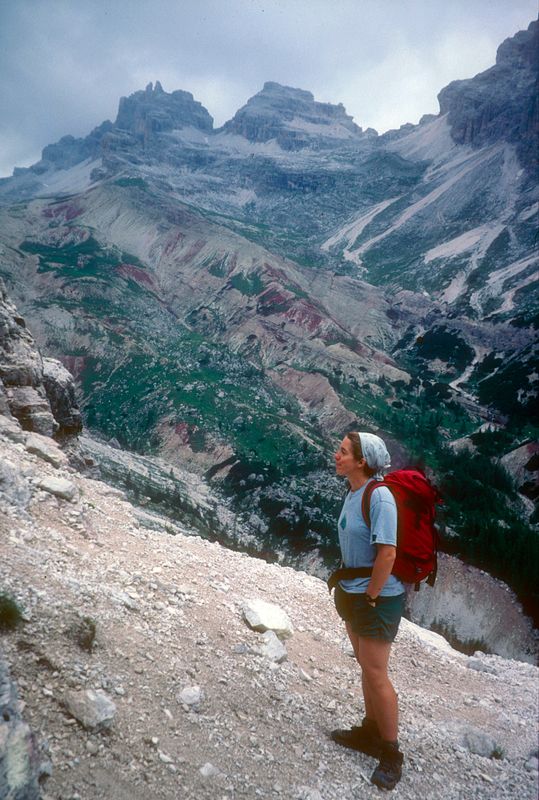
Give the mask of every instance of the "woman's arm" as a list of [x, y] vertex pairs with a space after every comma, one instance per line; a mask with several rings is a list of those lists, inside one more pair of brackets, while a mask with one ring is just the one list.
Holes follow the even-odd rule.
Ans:
[[391, 572], [396, 556], [396, 547], [392, 545], [382, 544], [377, 544], [377, 554], [374, 563], [372, 573], [367, 590], [367, 594], [372, 598], [377, 598], [388, 578]]

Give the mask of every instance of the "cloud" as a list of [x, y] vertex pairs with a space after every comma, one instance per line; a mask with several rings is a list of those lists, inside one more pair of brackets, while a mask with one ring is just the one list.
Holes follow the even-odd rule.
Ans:
[[32, 164], [42, 147], [66, 134], [83, 136], [106, 118], [115, 118], [119, 98], [159, 78], [167, 92], [179, 88], [191, 91], [221, 125], [269, 79], [311, 90], [320, 101], [343, 102], [358, 124], [383, 130], [437, 111], [436, 95], [451, 79], [470, 77], [494, 63], [496, 47], [503, 39], [529, 24], [536, 14], [535, 0], [451, 0], [407, 0], [406, 4], [390, 0], [210, 0], [115, 0], [87, 0], [78, 4], [68, 0], [19, 0], [3, 4], [0, 36], [0, 174], [10, 174], [14, 165]]
[[450, 34], [431, 46], [419, 49], [404, 41], [397, 43], [384, 59], [367, 68], [345, 76], [331, 89], [342, 101], [348, 109], [355, 109], [362, 126], [375, 128], [380, 132], [396, 128], [407, 122], [417, 123], [424, 114], [436, 114], [440, 111], [437, 96], [440, 90], [453, 80], [470, 77], [490, 67], [495, 61], [496, 45], [485, 35], [472, 38], [464, 35]]

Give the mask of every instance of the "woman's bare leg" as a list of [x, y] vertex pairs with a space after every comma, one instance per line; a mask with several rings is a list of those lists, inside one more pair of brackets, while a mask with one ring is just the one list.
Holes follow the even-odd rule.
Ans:
[[[369, 689], [368, 682], [365, 672], [362, 669], [361, 674], [362, 690], [364, 699], [365, 715], [368, 719], [376, 720], [376, 712], [371, 697], [371, 693]], [[352, 645], [355, 657], [359, 665], [359, 636], [351, 628], [350, 623], [345, 623], [348, 636]]]
[[397, 741], [398, 735], [398, 699], [387, 672], [391, 647], [392, 643], [364, 637], [357, 637], [357, 658], [361, 666], [363, 690], [368, 689], [365, 698], [367, 715], [369, 716], [368, 707], [372, 708], [382, 740], [390, 741]]

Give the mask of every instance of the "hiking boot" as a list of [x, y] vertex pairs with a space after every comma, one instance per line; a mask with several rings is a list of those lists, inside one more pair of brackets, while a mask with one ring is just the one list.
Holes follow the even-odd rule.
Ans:
[[360, 726], [354, 726], [350, 729], [339, 729], [333, 730], [330, 734], [330, 738], [339, 745], [361, 752], [376, 758], [380, 757], [382, 746], [382, 740], [375, 721], [365, 718]]
[[393, 790], [400, 779], [402, 774], [403, 755], [398, 748], [398, 744], [387, 742], [382, 742], [380, 758], [380, 762], [374, 771], [371, 777], [371, 783], [382, 789]]

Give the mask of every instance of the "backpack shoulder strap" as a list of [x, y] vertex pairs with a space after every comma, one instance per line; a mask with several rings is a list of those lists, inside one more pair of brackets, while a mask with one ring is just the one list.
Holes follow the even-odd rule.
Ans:
[[384, 481], [370, 481], [366, 486], [362, 499], [362, 514], [365, 522], [370, 529], [371, 525], [370, 510], [371, 497], [374, 490], [380, 486], [386, 485]]

